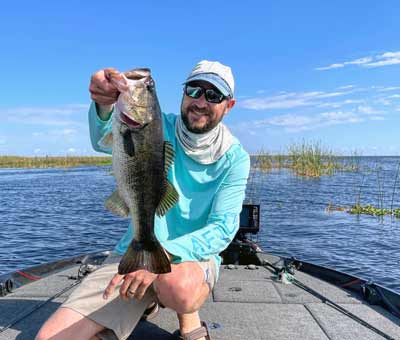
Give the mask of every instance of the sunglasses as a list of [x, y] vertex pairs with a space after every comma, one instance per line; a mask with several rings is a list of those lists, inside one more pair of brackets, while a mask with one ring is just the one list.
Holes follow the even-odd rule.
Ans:
[[203, 94], [205, 94], [205, 98], [207, 102], [214, 103], [220, 103], [227, 97], [222, 94], [222, 93], [216, 90], [212, 89], [205, 89], [199, 86], [194, 86], [186, 85], [185, 88], [185, 94], [190, 97], [196, 99], [200, 98]]

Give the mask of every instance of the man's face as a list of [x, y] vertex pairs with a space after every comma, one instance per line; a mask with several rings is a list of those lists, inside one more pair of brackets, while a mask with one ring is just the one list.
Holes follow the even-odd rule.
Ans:
[[[191, 98], [184, 93], [181, 105], [181, 114], [183, 122], [188, 130], [194, 133], [204, 133], [213, 129], [221, 121], [224, 116], [235, 104], [235, 100], [230, 98], [225, 99], [220, 103], [211, 103], [206, 101], [204, 93], [199, 99]], [[194, 81], [189, 84], [192, 86], [199, 86], [205, 89], [213, 89], [219, 91], [211, 84], [204, 81]]]

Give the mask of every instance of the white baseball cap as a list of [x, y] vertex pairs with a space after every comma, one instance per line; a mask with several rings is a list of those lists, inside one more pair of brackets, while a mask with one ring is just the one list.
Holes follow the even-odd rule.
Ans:
[[207, 81], [216, 87], [225, 96], [229, 96], [233, 99], [234, 87], [234, 80], [232, 72], [230, 67], [224, 65], [219, 62], [215, 61], [202, 60], [195, 66], [187, 78], [184, 84], [194, 81], [199, 80]]

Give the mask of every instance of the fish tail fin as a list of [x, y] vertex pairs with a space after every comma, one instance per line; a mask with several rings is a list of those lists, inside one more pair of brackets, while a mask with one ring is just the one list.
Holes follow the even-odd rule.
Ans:
[[121, 260], [118, 269], [118, 273], [122, 275], [133, 272], [138, 270], [143, 269], [156, 274], [159, 274], [171, 272], [171, 267], [170, 262], [163, 248], [158, 241], [155, 241], [153, 245], [147, 249], [144, 248], [141, 243], [134, 241], [128, 248], [125, 254]]

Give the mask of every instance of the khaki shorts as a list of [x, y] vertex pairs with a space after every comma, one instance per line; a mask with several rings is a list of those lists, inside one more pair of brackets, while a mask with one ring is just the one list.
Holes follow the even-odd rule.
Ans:
[[[106, 300], [103, 299], [103, 293], [112, 278], [117, 272], [121, 256], [116, 254], [110, 254], [106, 259], [101, 267], [92, 273], [88, 275], [61, 306], [62, 307], [69, 308], [79, 313], [105, 327], [107, 329], [96, 335], [101, 339], [127, 339], [139, 321], [148, 305], [152, 302], [156, 300], [156, 295], [152, 287], [148, 288], [143, 298], [140, 300], [133, 299], [123, 300], [119, 297], [119, 285], [115, 290], [113, 294]], [[215, 285], [216, 273], [215, 263], [212, 259], [208, 261], [197, 262], [204, 272], [204, 280], [209, 286], [211, 291]]]

